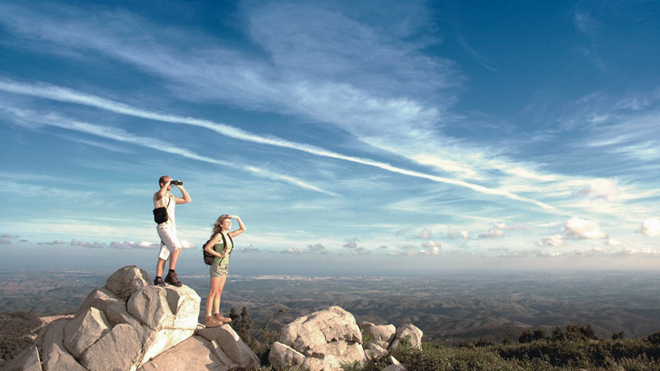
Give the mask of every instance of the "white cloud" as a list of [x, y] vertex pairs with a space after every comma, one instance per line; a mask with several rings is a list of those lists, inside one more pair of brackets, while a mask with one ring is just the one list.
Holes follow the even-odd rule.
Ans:
[[195, 249], [196, 247], [196, 245], [189, 241], [185, 239], [184, 239], [180, 240], [183, 249]]
[[528, 228], [523, 224], [518, 223], [518, 224], [497, 223], [496, 223], [494, 227], [501, 230], [524, 230]]
[[447, 233], [446, 238], [451, 239], [457, 239], [461, 238], [466, 239], [466, 240], [470, 238], [470, 233], [466, 230], [451, 230]]
[[605, 242], [606, 245], [611, 246], [623, 246], [625, 245], [622, 241], [611, 238], [607, 238], [609, 239]]
[[70, 244], [73, 246], [79, 246], [97, 248], [102, 248], [106, 245], [104, 243], [94, 242], [93, 243], [85, 241], [81, 241], [76, 239], [73, 239]]
[[252, 246], [250, 246], [246, 247], [239, 248], [236, 250], [240, 252], [251, 253], [262, 253], [263, 251], [262, 249], [256, 248]]
[[433, 232], [427, 228], [421, 229], [414, 229], [408, 228], [406, 229], [400, 230], [396, 232], [396, 236], [401, 236], [406, 239], [422, 239], [427, 240], [433, 238]]
[[490, 231], [484, 234], [481, 234], [477, 237], [480, 239], [489, 239], [502, 238], [506, 235], [504, 230], [497, 228], [492, 228]]
[[130, 249], [135, 248], [139, 246], [139, 244], [132, 241], [113, 241], [108, 245], [112, 248], [123, 249]]
[[414, 235], [413, 238], [423, 239], [427, 240], [433, 238], [433, 234], [430, 230], [425, 228], [421, 233], [422, 234]]
[[425, 248], [437, 248], [441, 247], [441, 244], [435, 241], [426, 241], [422, 243], [421, 242], [421, 246]]
[[[135, 242], [133, 241], [114, 241], [109, 244], [110, 248], [125, 249], [156, 249], [160, 248], [160, 243], [154, 243], [146, 241]], [[190, 242], [186, 240], [180, 240], [183, 249], [194, 249], [197, 247]]]
[[536, 255], [540, 257], [548, 257], [552, 258], [556, 257], [560, 257], [566, 254], [563, 253], [554, 251], [552, 252], [539, 251]]
[[435, 246], [434, 246], [429, 250], [427, 250], [423, 249], [419, 251], [419, 254], [422, 255], [439, 255], [440, 252], [439, 247]]
[[280, 251], [280, 253], [285, 254], [304, 254], [305, 252], [304, 250], [297, 248], [291, 248], [284, 250]]
[[643, 222], [641, 226], [638, 228], [637, 232], [647, 237], [656, 237], [660, 236], [660, 218], [654, 218], [650, 218]]
[[609, 201], [614, 201], [618, 200], [621, 194], [620, 188], [616, 179], [594, 179], [588, 186], [584, 188], [577, 192], [577, 195], [591, 199], [603, 199]]
[[559, 235], [554, 235], [547, 238], [542, 239], [539, 243], [536, 243], [540, 246], [545, 246], [558, 247], [565, 246], [566, 244], [565, 236]]
[[567, 236], [576, 239], [603, 239], [608, 237], [607, 234], [601, 231], [599, 223], [594, 221], [589, 220], [577, 217], [573, 217], [565, 223], [564, 228], [567, 234]]
[[627, 247], [620, 250], [619, 254], [622, 255], [642, 255], [660, 256], [660, 250], [653, 249], [651, 248], [640, 249], [636, 249], [629, 247]]

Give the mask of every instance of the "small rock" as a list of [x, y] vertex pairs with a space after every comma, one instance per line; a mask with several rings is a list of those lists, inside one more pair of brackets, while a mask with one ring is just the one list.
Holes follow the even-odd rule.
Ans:
[[422, 345], [422, 340], [423, 332], [418, 328], [412, 324], [404, 324], [397, 329], [395, 336], [395, 338], [390, 347], [390, 349], [394, 349], [400, 345], [402, 339], [408, 338], [413, 348], [421, 349]]

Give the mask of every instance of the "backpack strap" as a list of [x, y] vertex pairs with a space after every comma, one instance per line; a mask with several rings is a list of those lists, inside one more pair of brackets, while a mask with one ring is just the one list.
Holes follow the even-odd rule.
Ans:
[[[220, 232], [222, 238], [225, 251], [227, 250], [227, 242], [224, 233]], [[231, 236], [232, 235], [227, 234], [231, 243], [232, 243], [232, 249], [229, 253], [230, 256], [233, 249], [234, 245], [233, 240]]]

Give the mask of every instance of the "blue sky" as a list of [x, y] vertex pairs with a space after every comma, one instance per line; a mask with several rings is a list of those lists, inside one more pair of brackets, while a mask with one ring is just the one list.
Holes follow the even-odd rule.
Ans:
[[28, 264], [33, 254], [46, 257], [43, 264], [75, 266], [133, 264], [155, 266], [157, 237], [151, 215], [151, 198], [161, 174], [183, 180], [194, 202], [176, 208], [179, 235], [188, 245], [181, 262], [189, 271], [203, 268], [198, 248], [207, 240], [213, 222], [222, 212], [241, 215], [248, 228], [233, 259], [247, 270], [315, 274], [375, 272], [392, 273], [541, 269], [656, 269], [660, 262], [660, 64], [660, 1], [432, 1], [428, 2], [268, 1], [213, 2], [209, 1], [43, 1], [8, 1], [0, 3], [0, 154], [3, 197], [0, 221], [0, 247], [7, 255], [4, 266]]

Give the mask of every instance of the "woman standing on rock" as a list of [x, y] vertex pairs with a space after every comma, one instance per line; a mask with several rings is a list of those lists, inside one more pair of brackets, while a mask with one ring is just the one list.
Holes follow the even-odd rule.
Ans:
[[[217, 327], [232, 320], [223, 316], [220, 312], [220, 307], [221, 297], [228, 273], [229, 258], [234, 246], [233, 239], [247, 230], [239, 217], [222, 214], [216, 221], [213, 227], [213, 235], [209, 241], [204, 246], [205, 251], [215, 256], [214, 260], [210, 268], [210, 289], [206, 303], [206, 314], [205, 325], [208, 327]], [[229, 232], [232, 219], [236, 219], [239, 225], [239, 229]]]

